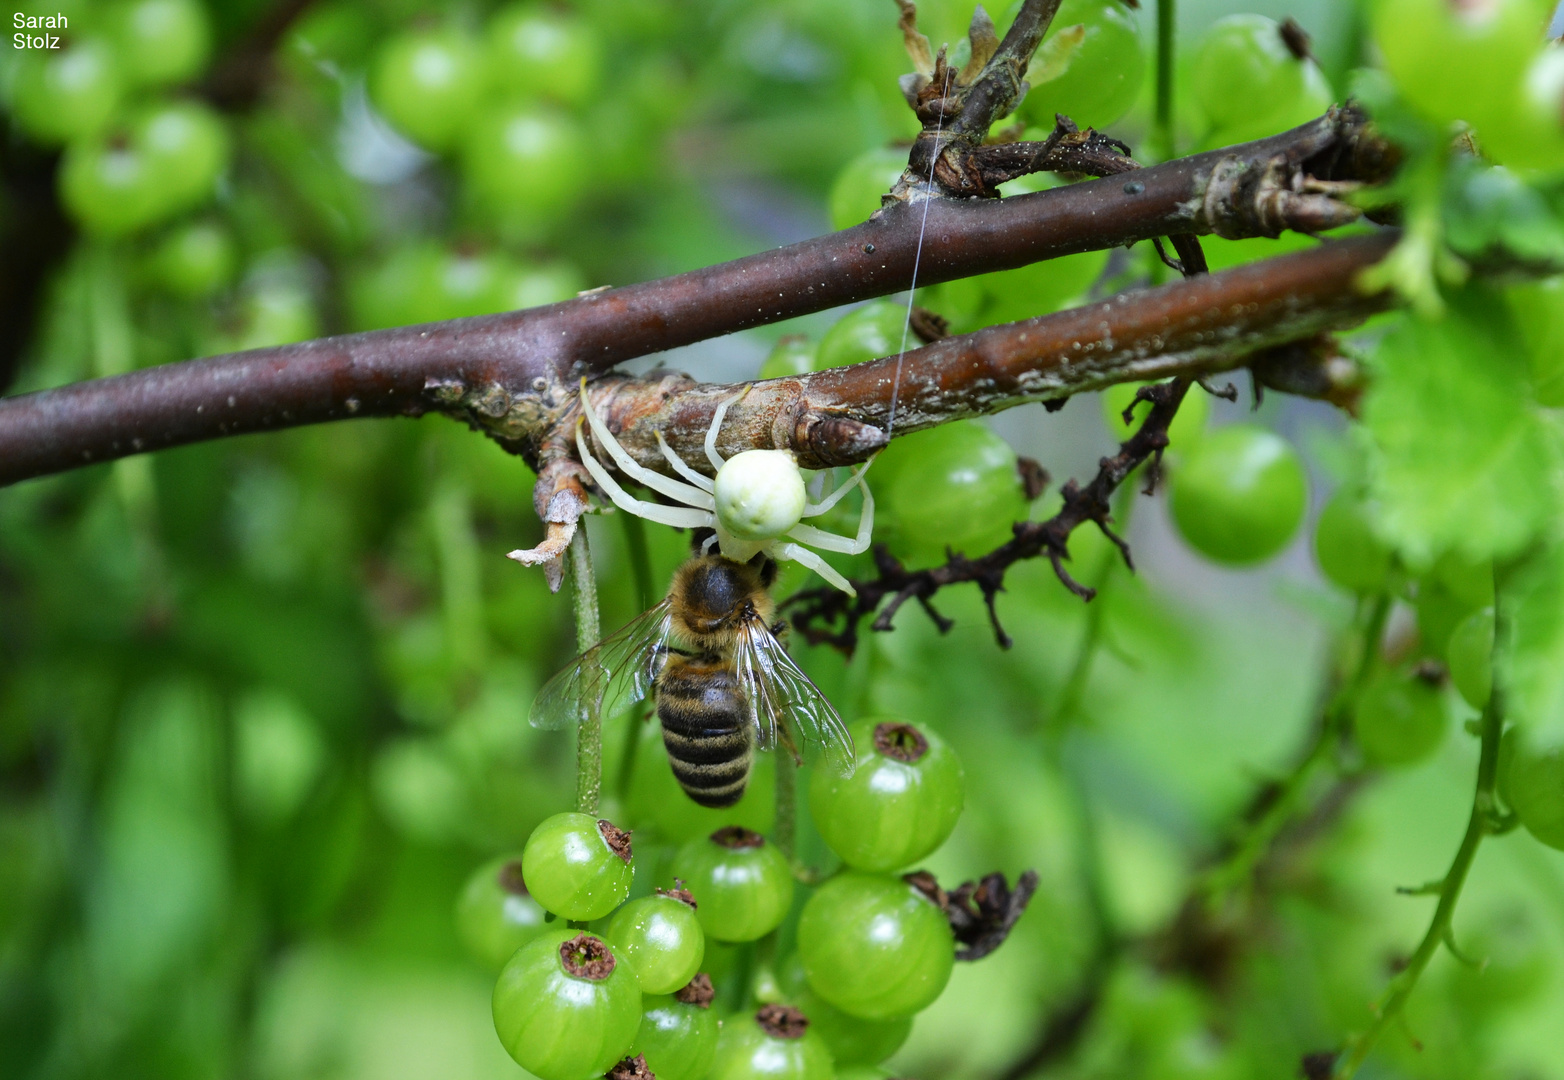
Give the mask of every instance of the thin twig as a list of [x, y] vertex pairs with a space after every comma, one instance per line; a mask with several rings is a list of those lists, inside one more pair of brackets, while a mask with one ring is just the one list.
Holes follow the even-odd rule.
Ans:
[[[1384, 1033], [1397, 1021], [1432, 956], [1451, 939], [1453, 915], [1471, 866], [1483, 839], [1495, 830], [1497, 805], [1495, 795], [1500, 739], [1503, 727], [1502, 688], [1496, 681], [1480, 721], [1481, 748], [1472, 807], [1466, 831], [1449, 869], [1441, 880], [1436, 908], [1425, 934], [1403, 970], [1396, 975], [1372, 1009], [1375, 1015], [1370, 1027], [1348, 1040], [1331, 1073], [1332, 1080], [1351, 1080]], [[1505, 641], [1505, 609], [1497, 602], [1501, 590], [1495, 589], [1496, 649]]]

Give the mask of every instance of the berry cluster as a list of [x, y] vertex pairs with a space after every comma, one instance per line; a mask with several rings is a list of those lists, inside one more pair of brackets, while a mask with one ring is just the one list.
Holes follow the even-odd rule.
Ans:
[[[63, 205], [87, 232], [108, 238], [128, 235], [178, 216], [211, 200], [231, 152], [226, 127], [208, 105], [172, 94], [202, 72], [210, 50], [211, 32], [206, 11], [197, 0], [136, 0], [110, 9], [76, 16], [57, 48], [26, 52], [17, 60], [9, 105], [19, 130], [39, 144], [66, 148], [58, 182]], [[202, 276], [197, 265], [211, 253], [183, 252], [191, 243], [173, 242], [166, 255], [183, 287], [193, 287]]]
[[[502, 968], [492, 999], [496, 1031], [515, 1060], [543, 1080], [583, 1080], [609, 1072], [623, 1080], [650, 1074], [663, 1080], [826, 1080], [844, 1070], [873, 1067], [896, 1051], [909, 1035], [913, 1016], [937, 1000], [950, 978], [969, 909], [956, 907], [926, 873], [898, 874], [933, 852], [949, 837], [963, 809], [964, 773], [955, 753], [934, 733], [905, 722], [867, 720], [855, 726], [856, 770], [849, 776], [816, 774], [807, 804], [823, 840], [844, 864], [795, 905], [798, 876], [790, 859], [765, 836], [737, 824], [685, 842], [666, 864], [675, 886], [629, 900], [635, 874], [631, 836], [610, 823], [579, 813], [559, 813], [536, 827], [519, 859], [501, 859], [478, 870], [457, 904], [458, 925], [474, 956]], [[795, 947], [778, 963], [776, 946], [785, 939]]]

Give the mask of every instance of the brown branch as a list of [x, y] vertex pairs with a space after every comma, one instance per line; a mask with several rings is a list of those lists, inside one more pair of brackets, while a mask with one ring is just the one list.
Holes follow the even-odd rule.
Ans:
[[[339, 337], [158, 367], [0, 401], [0, 484], [147, 451], [231, 435], [357, 417], [449, 413], [482, 428], [537, 467], [547, 464], [538, 454], [550, 430], [573, 413], [575, 381], [634, 357], [907, 288], [917, 252], [924, 207], [899, 204], [848, 230], [690, 273], [598, 293], [538, 309]], [[1357, 212], [1326, 194], [1298, 193], [1302, 180], [1378, 179], [1390, 159], [1357, 110], [1346, 108], [1276, 137], [1139, 170], [1131, 184], [1112, 177], [1001, 200], [930, 200], [919, 278], [926, 285], [1170, 234], [1273, 235], [1288, 227], [1315, 231], [1351, 219]], [[810, 451], [807, 439], [801, 451], [817, 462], [830, 457]], [[1071, 392], [1065, 380], [1044, 396]], [[1115, 309], [1114, 322], [1136, 317]]]

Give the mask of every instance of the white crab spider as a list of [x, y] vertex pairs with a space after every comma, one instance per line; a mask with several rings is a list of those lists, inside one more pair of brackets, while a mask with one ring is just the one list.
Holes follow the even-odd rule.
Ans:
[[[746, 450], [725, 461], [716, 450], [717, 438], [727, 410], [748, 392], [749, 387], [718, 405], [704, 440], [705, 452], [717, 475], [712, 481], [686, 464], [656, 432], [659, 448], [676, 473], [689, 483], [661, 475], [636, 463], [596, 415], [583, 385], [581, 399], [585, 420], [620, 470], [632, 479], [685, 505], [673, 506], [637, 499], [626, 492], [591, 454], [580, 426], [575, 431], [579, 456], [597, 484], [618, 508], [651, 521], [682, 528], [711, 528], [716, 532], [703, 549], [707, 553], [715, 543], [723, 556], [743, 563], [761, 552], [776, 561], [797, 561], [850, 595], [856, 593], [848, 581], [805, 544], [830, 551], [858, 555], [869, 548], [873, 522], [873, 498], [862, 478], [869, 462], [854, 470], [847, 480], [819, 502], [808, 502], [804, 481], [793, 452], [777, 450]], [[804, 524], [801, 520], [828, 512], [856, 484], [864, 494], [857, 535], [851, 539]]]

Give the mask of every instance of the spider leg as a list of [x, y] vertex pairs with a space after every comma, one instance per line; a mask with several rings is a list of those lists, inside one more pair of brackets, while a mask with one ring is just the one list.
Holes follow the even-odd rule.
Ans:
[[849, 554], [858, 554], [864, 549], [857, 546], [854, 538], [846, 537], [810, 526], [801, 524], [788, 531], [785, 535], [789, 538], [812, 547], [834, 552]]
[[729, 407], [744, 397], [749, 391], [751, 384], [746, 384], [742, 391], [719, 404], [714, 413], [712, 422], [706, 434], [704, 446], [709, 461], [715, 470], [720, 470], [725, 462], [716, 449], [717, 438], [726, 413]]
[[617, 466], [630, 478], [656, 491], [687, 505], [710, 511], [716, 507], [713, 498], [708, 492], [646, 469], [633, 460], [597, 416], [585, 391], [584, 379], [581, 397], [582, 412], [594, 434], [607, 450]]
[[855, 597], [856, 592], [849, 581], [828, 564], [817, 554], [797, 544], [777, 544], [772, 553], [776, 559], [796, 561], [815, 572], [830, 584]]
[[852, 472], [849, 478], [845, 481], [819, 503], [806, 503], [802, 516], [809, 517], [817, 516], [826, 512], [836, 505], [867, 470], [873, 459]]
[[683, 461], [678, 455], [666, 442], [660, 430], [654, 433], [660, 450], [666, 459], [677, 473], [704, 491], [709, 492], [714, 491], [714, 484], [713, 480], [700, 474]]
[[576, 431], [578, 452], [583, 463], [598, 485], [617, 507], [629, 513], [659, 523], [675, 527], [688, 528], [711, 527], [716, 520], [713, 511], [690, 507], [667, 506], [637, 499], [627, 493], [590, 453], [579, 424]]
[[867, 550], [871, 543], [874, 514], [874, 505], [871, 489], [861, 479], [862, 469], [855, 473], [855, 480], [862, 489], [864, 499], [856, 536], [851, 539], [803, 524], [797, 525], [786, 534], [790, 538], [827, 550], [849, 554], [859, 554]]

